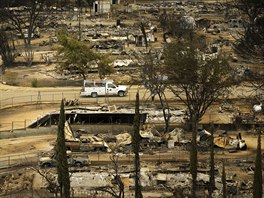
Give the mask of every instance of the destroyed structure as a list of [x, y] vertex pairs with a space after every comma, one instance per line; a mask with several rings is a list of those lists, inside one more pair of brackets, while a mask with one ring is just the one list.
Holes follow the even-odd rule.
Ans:
[[[71, 33], [77, 33], [81, 29], [81, 40], [93, 46], [94, 50], [101, 53], [109, 53], [115, 58], [111, 64], [118, 73], [136, 72], [144, 60], [139, 60], [140, 55], [148, 53], [147, 44], [140, 28], [139, 17], [144, 25], [148, 44], [151, 48], [150, 52], [158, 54], [159, 59], [162, 59], [163, 44], [171, 42], [170, 32], [164, 33], [158, 21], [165, 10], [174, 16], [181, 16], [180, 20], [184, 22], [186, 30], [190, 29], [199, 31], [206, 37], [211, 38], [200, 42], [209, 46], [206, 56], [210, 56], [230, 48], [229, 34], [236, 35], [236, 30], [242, 27], [241, 20], [234, 9], [227, 10], [224, 4], [180, 1], [174, 2], [132, 3], [122, 7], [119, 1], [108, 1], [102, 0], [93, 3], [91, 16], [82, 13], [76, 8], [68, 15], [55, 15], [54, 23], [49, 23], [50, 27], [46, 28], [40, 28], [37, 35], [41, 36], [48, 34], [48, 38], [44, 37], [38, 47], [53, 46], [57, 44], [56, 29], [62, 27]], [[78, 106], [74, 108], [67, 108], [65, 112], [67, 121], [65, 127], [66, 146], [68, 150], [88, 153], [89, 157], [93, 159], [90, 165], [80, 169], [73, 169], [71, 177], [71, 185], [77, 197], [82, 191], [84, 196], [94, 196], [99, 193], [102, 188], [108, 186], [116, 188], [113, 175], [114, 170], [109, 160], [103, 163], [103, 166], [97, 166], [95, 158], [100, 154], [119, 153], [121, 165], [119, 172], [125, 187], [125, 191], [129, 196], [134, 187], [131, 147], [131, 127], [133, 123], [134, 109], [127, 107], [123, 108], [115, 107], [111, 110], [108, 106], [98, 107], [83, 107], [78, 100], [67, 100], [65, 106]], [[191, 178], [188, 159], [191, 138], [187, 134], [189, 129], [185, 126], [188, 115], [185, 109], [170, 109], [170, 117], [171, 129], [167, 134], [162, 134], [163, 115], [161, 109], [144, 107], [141, 111], [141, 119], [142, 125], [140, 133], [142, 141], [141, 154], [142, 158], [141, 179], [144, 192], [152, 191], [161, 197], [175, 197], [181, 192], [183, 196], [187, 196], [190, 191]], [[229, 130], [240, 129], [252, 129], [253, 125], [257, 127], [263, 125], [262, 103], [254, 105], [254, 112], [238, 108], [230, 103], [220, 104], [218, 110], [213, 109], [211, 114], [204, 116], [200, 122], [201, 126], [197, 136], [198, 149], [202, 154], [208, 152], [210, 141], [212, 137], [208, 126], [211, 121], [219, 127], [214, 136], [214, 143], [216, 155], [220, 155], [220, 158], [225, 157], [227, 153], [234, 156], [236, 152], [247, 152], [247, 143], [243, 136], [236, 134], [229, 134]], [[227, 191], [229, 196], [252, 197], [252, 180], [249, 179], [253, 172], [253, 162], [252, 158], [233, 160], [231, 158], [228, 162], [227, 166], [243, 172], [248, 180], [243, 180], [229, 169], [227, 180]], [[1, 186], [1, 192], [7, 194], [11, 192], [28, 191], [33, 188], [46, 189], [48, 184], [43, 177], [36, 173], [26, 170], [21, 172], [11, 174], [5, 178]], [[209, 157], [205, 155], [203, 160], [198, 166], [198, 175], [197, 179], [199, 190], [204, 192], [203, 197], [205, 197], [209, 183]], [[28, 128], [48, 127], [57, 124], [59, 112], [55, 111], [48, 114], [30, 124]], [[59, 79], [81, 79], [74, 71], [56, 69], [52, 71], [40, 71], [40, 73]], [[222, 165], [218, 162], [215, 166], [216, 178], [216, 187], [213, 197], [220, 197], [223, 193], [222, 183], [220, 170]], [[117, 132], [110, 131], [108, 127], [105, 134], [100, 131], [92, 133], [88, 125], [129, 126]], [[40, 54], [41, 61], [49, 65], [58, 61], [54, 52], [47, 51]], [[231, 53], [234, 66], [237, 67], [238, 75], [246, 75], [247, 68], [237, 64], [238, 58]], [[98, 65], [94, 62], [89, 73], [97, 72]], [[52, 177], [56, 177], [55, 171], [50, 170]], [[79, 30], [78, 23], [80, 18], [82, 23]], [[137, 17], [134, 21], [128, 20]], [[154, 196], [150, 194], [146, 196]]]

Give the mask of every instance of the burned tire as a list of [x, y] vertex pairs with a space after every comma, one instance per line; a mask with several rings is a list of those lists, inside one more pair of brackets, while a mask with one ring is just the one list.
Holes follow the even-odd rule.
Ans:
[[92, 94], [91, 92], [91, 96], [92, 98], [96, 98], [97, 97], [97, 93], [95, 92], [93, 92]]
[[119, 91], [118, 94], [119, 97], [124, 97], [125, 93], [124, 91]]

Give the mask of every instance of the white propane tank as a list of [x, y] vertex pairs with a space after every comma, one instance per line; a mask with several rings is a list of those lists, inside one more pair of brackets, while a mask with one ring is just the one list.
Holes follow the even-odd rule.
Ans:
[[253, 108], [254, 112], [257, 112], [255, 113], [260, 112], [262, 111], [262, 103], [258, 105], [254, 105]]

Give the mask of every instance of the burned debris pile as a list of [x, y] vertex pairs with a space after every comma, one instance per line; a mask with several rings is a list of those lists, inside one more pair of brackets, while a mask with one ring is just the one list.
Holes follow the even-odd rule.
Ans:
[[[252, 75], [251, 70], [240, 65], [240, 59], [233, 53], [231, 44], [234, 39], [239, 36], [238, 32], [243, 30], [244, 25], [236, 9], [218, 2], [210, 3], [186, 1], [166, 2], [129, 3], [125, 6], [116, 5], [112, 8], [108, 2], [96, 1], [91, 9], [93, 13], [78, 12], [79, 7], [68, 11], [59, 10], [53, 19], [43, 20], [43, 25], [34, 32], [34, 39], [40, 39], [40, 42], [31, 42], [43, 51], [38, 54], [42, 63], [48, 66], [60, 63], [56, 53], [48, 50], [58, 45], [57, 29], [61, 28], [70, 34], [79, 34], [79, 40], [89, 45], [94, 52], [111, 57], [110, 66], [121, 78], [126, 75], [137, 76], [140, 69], [144, 63], [145, 54], [155, 54], [155, 61], [164, 63], [163, 50], [164, 44], [172, 42], [175, 36], [181, 37], [194, 32], [199, 32], [199, 45], [204, 49], [203, 57], [214, 57], [225, 51], [230, 52], [231, 64], [237, 68], [234, 78], [245, 78]], [[131, 165], [134, 157], [131, 147], [132, 142], [131, 129], [133, 125], [134, 114], [134, 107], [116, 107], [112, 108], [107, 106], [91, 107], [83, 107], [78, 99], [65, 100], [66, 111], [65, 136], [65, 142], [67, 149], [73, 153], [87, 153], [94, 160], [83, 170], [80, 166], [71, 173], [71, 185], [75, 192], [85, 191], [86, 197], [90, 197], [106, 187], [117, 189], [113, 174], [115, 171], [108, 157], [112, 154], [119, 154], [121, 165], [118, 171], [128, 193], [135, 188], [133, 181], [134, 169]], [[164, 116], [161, 107], [144, 107], [140, 108], [141, 129], [139, 133], [141, 139], [140, 156], [142, 157], [141, 178], [144, 193], [154, 191], [162, 197], [188, 197], [192, 180], [190, 169], [189, 154], [191, 146], [190, 128], [188, 127], [189, 115], [185, 108], [169, 108], [170, 127], [168, 132], [164, 133]], [[254, 171], [252, 159], [232, 161], [232, 157], [246, 151], [250, 145], [239, 131], [263, 125], [263, 112], [262, 103], [253, 105], [251, 110], [227, 102], [218, 104], [202, 117], [197, 134], [197, 149], [202, 160], [198, 165], [197, 183], [200, 191], [204, 193], [202, 197], [208, 196], [207, 191], [210, 181], [209, 174], [210, 170], [208, 156], [212, 139], [213, 140], [215, 156], [227, 160], [227, 189], [228, 195], [233, 196], [250, 197], [252, 192], [252, 181], [239, 179], [236, 173], [240, 171], [249, 179]], [[1, 186], [1, 192], [7, 193], [19, 190], [30, 190], [36, 183], [36, 174], [28, 174], [24, 173], [14, 174], [7, 177]], [[63, 69], [57, 65], [54, 70], [38, 71], [40, 73], [59, 80], [80, 80], [82, 77], [76, 65], [72, 64]], [[28, 126], [28, 128], [48, 127], [58, 124], [59, 112], [55, 111], [45, 115]], [[215, 168], [215, 189], [212, 197], [223, 197], [223, 183], [220, 171], [222, 164], [217, 161]], [[98, 72], [99, 68], [97, 61], [90, 61], [88, 73], [92, 75]], [[213, 123], [217, 128], [213, 134], [208, 126]], [[54, 164], [49, 169], [55, 178]], [[103, 126], [106, 130], [103, 134], [98, 126]], [[47, 188], [47, 184], [40, 183], [42, 188]], [[96, 10], [101, 6], [103, 11]], [[108, 159], [99, 160], [102, 156]], [[119, 128], [117, 133], [113, 128]], [[235, 129], [235, 133], [228, 132]], [[153, 197], [149, 193], [146, 197]], [[97, 163], [101, 165], [92, 167]], [[54, 160], [49, 157], [49, 162]], [[21, 35], [17, 35], [21, 40]]]

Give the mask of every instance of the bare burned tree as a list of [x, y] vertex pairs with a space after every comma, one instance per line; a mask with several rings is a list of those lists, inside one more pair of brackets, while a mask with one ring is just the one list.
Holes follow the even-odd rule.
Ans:
[[263, 60], [264, 58], [264, 15], [263, 17], [264, 9], [264, 4], [263, 0], [237, 0], [234, 2], [234, 6], [239, 9], [242, 13], [241, 16], [243, 17], [244, 21], [244, 31], [240, 33], [234, 46], [234, 48], [240, 55], [241, 56], [245, 58], [250, 58], [250, 59], [255, 61], [260, 59]]
[[145, 88], [150, 91], [151, 95], [151, 99], [153, 103], [154, 102], [154, 98], [157, 94], [162, 109], [165, 126], [164, 133], [167, 133], [169, 129], [170, 114], [170, 110], [168, 102], [165, 93], [165, 91], [168, 85], [167, 80], [167, 76], [166, 76], [162, 73], [163, 71], [163, 66], [160, 59], [159, 55], [161, 55], [157, 52], [158, 53], [152, 52], [150, 49], [150, 52], [145, 56], [144, 57], [144, 63], [142, 67], [141, 65], [140, 78], [139, 83], [144, 85]]
[[[9, 3], [7, 7], [3, 8], [0, 9], [0, 19], [5, 21], [13, 26], [14, 30], [19, 33], [20, 37], [23, 39], [24, 45], [25, 59], [27, 63], [28, 66], [31, 66], [33, 61], [34, 55], [31, 44], [31, 40], [32, 40], [35, 34], [39, 24], [40, 20], [41, 13], [45, 7], [44, 5], [50, 1], [41, 0], [37, 1], [33, 0], [27, 0], [25, 1], [8, 1]], [[41, 18], [42, 22], [46, 20], [42, 18]], [[15, 6], [20, 6], [18, 7], [13, 7]]]
[[[124, 198], [124, 184], [120, 176], [119, 171], [119, 161], [118, 163], [119, 155], [117, 154], [112, 154], [110, 157], [110, 159], [113, 165], [114, 173], [113, 175], [114, 179], [112, 181], [113, 186], [108, 186], [96, 188], [96, 190], [97, 190], [109, 193], [112, 197], [119, 198]], [[116, 190], [117, 189], [119, 190]]]
[[55, 174], [51, 173], [51, 169], [38, 169], [34, 168], [33, 170], [37, 172], [47, 183], [47, 187], [46, 185], [47, 190], [51, 193], [54, 193], [56, 198], [58, 197], [58, 195], [60, 188], [57, 182], [57, 178]]
[[182, 14], [168, 14], [164, 9], [164, 13], [160, 16], [160, 24], [163, 30], [164, 35], [164, 39], [165, 41], [165, 36], [166, 34], [179, 38], [187, 36], [192, 36], [194, 33], [195, 26], [195, 22], [190, 20], [192, 18], [190, 17], [185, 16]]
[[248, 70], [244, 76], [244, 79], [247, 83], [244, 85], [247, 86], [252, 94], [251, 95], [253, 96], [253, 100], [251, 97], [253, 103], [257, 103], [255, 102], [262, 103], [264, 100], [264, 75], [258, 72], [255, 72], [251, 70]]
[[234, 79], [232, 75], [232, 69], [229, 64], [227, 59], [219, 54], [215, 57], [207, 57], [196, 48], [190, 41], [180, 43], [172, 43], [167, 45], [164, 52], [165, 62], [165, 69], [171, 85], [169, 87], [176, 97], [180, 99], [187, 107], [190, 121], [192, 122], [192, 147], [190, 154], [191, 168], [191, 172], [193, 180], [192, 187], [192, 197], [195, 197], [197, 170], [197, 144], [196, 140], [197, 134], [197, 125], [202, 117], [210, 106], [218, 99], [229, 94], [229, 89], [234, 83]]
[[[250, 61], [255, 63], [259, 63], [263, 62], [264, 58], [264, 14], [263, 16], [264, 10], [264, 0], [236, 0], [233, 5], [242, 13], [241, 15], [244, 21], [244, 31], [240, 32], [238, 37], [234, 46], [235, 51], [242, 57]], [[245, 79], [246, 83], [245, 84], [250, 90], [252, 94], [253, 98], [250, 98], [250, 102], [254, 104], [258, 103], [262, 103], [264, 99], [264, 76], [261, 68], [259, 71], [254, 71], [247, 69], [244, 74]]]

